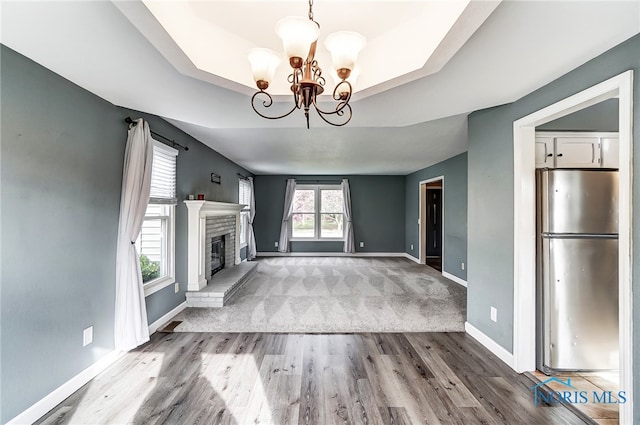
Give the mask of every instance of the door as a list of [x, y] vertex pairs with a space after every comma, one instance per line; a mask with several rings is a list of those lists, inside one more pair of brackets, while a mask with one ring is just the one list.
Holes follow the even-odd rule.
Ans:
[[537, 171], [540, 175], [541, 231], [545, 233], [584, 234], [618, 234], [618, 172], [605, 170], [571, 170], [555, 169]]
[[428, 187], [426, 192], [427, 210], [427, 215], [426, 238], [427, 242], [426, 247], [426, 253], [427, 257], [442, 257], [442, 251], [442, 190], [439, 188], [430, 188]]
[[619, 137], [603, 137], [601, 140], [601, 164], [603, 168], [610, 168], [619, 169]]
[[600, 168], [600, 139], [597, 137], [556, 137], [555, 142], [556, 168]]
[[564, 370], [609, 370], [618, 368], [618, 242], [617, 238], [543, 237], [543, 284], [544, 334], [543, 338], [544, 368]]
[[552, 137], [536, 137], [535, 142], [535, 154], [536, 168], [554, 168], [554, 145]]

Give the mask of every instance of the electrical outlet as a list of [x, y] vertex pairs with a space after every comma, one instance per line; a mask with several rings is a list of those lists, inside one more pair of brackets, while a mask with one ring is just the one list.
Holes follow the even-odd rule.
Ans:
[[497, 310], [495, 307], [491, 306], [490, 311], [490, 317], [492, 321], [497, 322]]
[[278, 246], [278, 244], [277, 240], [274, 244], [274, 245], [277, 249]]
[[364, 243], [362, 240], [360, 243], [360, 247], [363, 248], [364, 247]]
[[414, 245], [412, 243], [410, 246], [411, 251], [412, 250], [414, 249]]
[[179, 282], [176, 282], [174, 286], [174, 292], [177, 293], [179, 292]]
[[461, 264], [461, 270], [465, 270], [465, 264], [463, 261]]
[[88, 345], [92, 343], [93, 339], [93, 326], [91, 326], [83, 330], [83, 347]]

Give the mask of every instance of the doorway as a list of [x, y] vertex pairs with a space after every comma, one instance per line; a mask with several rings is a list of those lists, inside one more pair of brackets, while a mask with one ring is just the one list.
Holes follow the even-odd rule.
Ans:
[[444, 262], [444, 176], [439, 176], [434, 178], [420, 182], [420, 238], [419, 255], [420, 263], [427, 265], [442, 273]]
[[621, 74], [518, 120], [514, 122], [514, 218], [514, 272], [514, 323], [513, 346], [513, 368], [518, 372], [533, 371], [536, 367], [535, 363], [536, 355], [535, 326], [536, 319], [535, 304], [530, 301], [535, 298], [535, 138], [536, 127], [609, 99], [617, 98], [619, 102], [619, 213], [619, 273], [618, 278], [620, 363], [619, 378], [620, 388], [626, 391], [626, 403], [620, 405], [619, 423], [631, 423], [633, 416], [633, 319], [631, 258], [632, 242], [630, 229], [632, 222], [632, 154], [633, 102], [633, 70]]
[[442, 273], [442, 185], [442, 181], [438, 180], [430, 183], [426, 183], [426, 194], [425, 198], [426, 206], [426, 232], [425, 236], [426, 240], [426, 264]]
[[[615, 394], [619, 393], [618, 266], [617, 222], [618, 218], [618, 163], [619, 103], [617, 98], [612, 98], [536, 127], [537, 217], [538, 227], [536, 235], [537, 243], [537, 372], [532, 372], [541, 382], [552, 376], [571, 380], [574, 386], [589, 393], [607, 393]], [[600, 403], [595, 409], [593, 405], [576, 403], [573, 407], [593, 420], [617, 422], [619, 411], [617, 403]]]

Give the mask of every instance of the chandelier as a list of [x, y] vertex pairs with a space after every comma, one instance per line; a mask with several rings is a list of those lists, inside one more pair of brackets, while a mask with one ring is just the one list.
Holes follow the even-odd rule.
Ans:
[[287, 77], [293, 97], [293, 106], [289, 111], [281, 115], [272, 116], [266, 113], [273, 103], [273, 97], [266, 91], [280, 62], [280, 56], [272, 50], [261, 48], [252, 49], [249, 54], [254, 80], [259, 90], [251, 98], [252, 107], [257, 114], [266, 119], [280, 119], [289, 115], [297, 109], [303, 109], [306, 120], [307, 128], [309, 128], [309, 111], [312, 105], [323, 120], [332, 126], [343, 126], [350, 121], [353, 112], [349, 103], [352, 93], [352, 85], [347, 79], [352, 75], [358, 54], [366, 43], [365, 38], [357, 32], [341, 31], [330, 34], [325, 41], [325, 46], [331, 53], [333, 65], [338, 81], [333, 92], [333, 100], [337, 103], [334, 110], [322, 110], [318, 104], [318, 96], [324, 92], [325, 79], [322, 75], [322, 71], [315, 57], [320, 25], [313, 19], [313, 0], [309, 0], [308, 19], [304, 17], [287, 17], [280, 20], [276, 25], [275, 31], [282, 40], [285, 53], [293, 72]]

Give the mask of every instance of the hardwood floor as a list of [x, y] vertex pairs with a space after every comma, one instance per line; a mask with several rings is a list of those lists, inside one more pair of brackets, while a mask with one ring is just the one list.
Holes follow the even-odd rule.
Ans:
[[[619, 382], [618, 371], [604, 371], [602, 372], [560, 372], [553, 375], [563, 380], [570, 378], [573, 386], [581, 390], [585, 390], [590, 394], [594, 392], [602, 393], [604, 391], [608, 391], [616, 395], [620, 389]], [[578, 403], [572, 406], [581, 412], [586, 416], [592, 419], [594, 423], [601, 425], [611, 425], [619, 423], [619, 409], [618, 405], [613, 403], [607, 404], [603, 403], [599, 404], [582, 404]], [[563, 385], [557, 382], [551, 382], [546, 385], [550, 390], [559, 391], [564, 391]], [[530, 373], [539, 381], [545, 381], [550, 377], [539, 371]]]
[[131, 352], [62, 403], [37, 423], [42, 424], [296, 424], [509, 424], [580, 424], [584, 422], [563, 406], [534, 406], [530, 379], [511, 370], [465, 333], [370, 334], [298, 334], [156, 333], [150, 342]]

